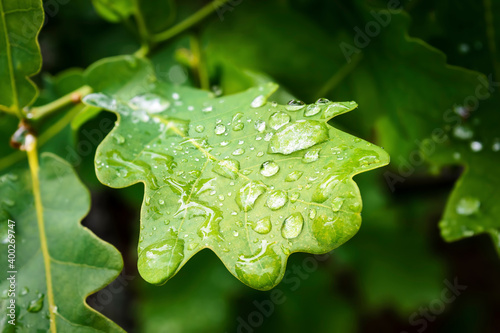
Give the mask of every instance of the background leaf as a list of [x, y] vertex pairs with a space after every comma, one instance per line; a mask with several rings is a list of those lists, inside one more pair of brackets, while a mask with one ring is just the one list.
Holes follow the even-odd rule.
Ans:
[[[500, 62], [497, 48], [500, 43], [500, 20], [493, 16], [500, 11], [500, 3], [496, 1], [473, 2], [468, 0], [454, 10], [462, 14], [450, 17], [446, 14], [453, 5], [447, 1], [436, 6], [435, 11], [439, 20], [440, 32], [434, 34], [430, 40], [443, 47], [455, 62], [486, 73], [477, 80], [476, 87], [455, 106], [444, 127], [447, 133], [447, 139], [432, 152], [424, 148], [422, 152], [429, 161], [440, 168], [452, 165], [464, 165], [464, 171], [451, 193], [440, 224], [441, 234], [445, 240], [452, 241], [486, 233], [492, 237], [495, 248], [500, 252], [500, 211], [494, 194], [500, 185], [500, 181], [495, 171], [500, 161], [500, 134], [497, 127], [500, 122], [499, 106], [500, 102]], [[450, 37], [443, 43], [442, 34]], [[473, 20], [474, 25], [464, 29]]]
[[0, 110], [12, 113], [22, 118], [24, 114], [22, 110], [25, 106], [29, 105], [34, 102], [37, 94], [37, 88], [29, 78], [38, 72], [41, 67], [41, 57], [37, 37], [43, 23], [44, 17], [41, 0], [14, 1], [2, 0], [0, 4], [0, 89]]
[[[56, 307], [56, 329], [61, 332], [82, 332], [90, 329], [111, 332], [123, 332], [119, 327], [90, 308], [84, 301], [88, 295], [100, 289], [113, 280], [121, 271], [123, 263], [119, 252], [109, 244], [105, 243], [77, 222], [89, 211], [89, 195], [69, 165], [61, 159], [51, 154], [43, 154], [41, 161], [40, 183], [48, 250], [50, 255], [50, 262], [54, 303]], [[4, 278], [7, 271], [7, 218], [15, 221], [17, 284], [18, 295], [16, 305], [18, 332], [30, 332], [49, 329], [48, 311], [49, 307], [43, 255], [40, 249], [40, 239], [33, 199], [30, 173], [26, 170], [21, 169], [1, 176], [0, 196], [5, 199], [1, 202], [2, 226], [2, 274]], [[3, 292], [8, 289], [7, 279], [3, 278], [0, 288]], [[2, 299], [2, 310], [5, 314], [9, 299]]]
[[127, 19], [134, 11], [134, 0], [91, 0], [98, 14], [103, 18], [109, 21], [114, 23], [122, 21]]

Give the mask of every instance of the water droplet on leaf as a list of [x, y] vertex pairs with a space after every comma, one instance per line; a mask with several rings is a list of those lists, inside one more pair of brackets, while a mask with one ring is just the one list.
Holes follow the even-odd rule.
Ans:
[[137, 96], [131, 99], [129, 103], [132, 108], [141, 110], [145, 111], [149, 113], [159, 113], [165, 111], [170, 105], [169, 101], [155, 94], [151, 93], [147, 93], [142, 95]]
[[226, 129], [226, 128], [223, 124], [220, 124], [216, 125], [216, 126], [214, 130], [216, 135], [221, 135], [225, 133]]
[[281, 112], [276, 112], [270, 116], [269, 121], [269, 126], [274, 129], [277, 130], [285, 125], [290, 122], [291, 118], [287, 113]]
[[478, 212], [480, 207], [480, 202], [477, 198], [471, 197], [466, 197], [461, 199], [460, 199], [456, 207], [456, 212], [461, 215], [468, 216]]
[[311, 104], [306, 109], [304, 113], [304, 116], [309, 117], [313, 116], [321, 112], [321, 105]]
[[262, 182], [258, 181], [250, 181], [240, 188], [236, 197], [236, 201], [239, 207], [244, 211], [248, 211], [254, 208], [256, 200], [266, 191], [266, 186]]
[[273, 191], [268, 198], [266, 204], [266, 206], [272, 210], [277, 210], [281, 208], [287, 203], [288, 199], [286, 192], [279, 190], [277, 191]]
[[268, 177], [270, 177], [278, 173], [280, 169], [279, 165], [273, 161], [266, 161], [261, 165], [260, 172], [263, 176]]
[[470, 145], [472, 151], [475, 152], [480, 152], [483, 148], [483, 144], [481, 142], [477, 141], [472, 141]]
[[238, 178], [238, 173], [240, 168], [240, 164], [239, 161], [231, 159], [227, 159], [216, 162], [212, 170], [213, 171], [218, 174], [222, 176], [230, 179], [234, 179]]
[[282, 236], [287, 239], [292, 239], [298, 237], [302, 231], [304, 222], [302, 214], [300, 212], [296, 212], [286, 218], [283, 224], [281, 232], [282, 232]]
[[257, 108], [261, 107], [266, 104], [267, 98], [263, 95], [258, 95], [251, 103], [251, 107], [253, 108]]
[[340, 197], [337, 197], [333, 199], [331, 205], [333, 211], [335, 212], [339, 211], [343, 204], [344, 200], [344, 199]]
[[281, 261], [279, 257], [271, 247], [271, 244], [264, 240], [263, 240], [260, 249], [255, 254], [248, 256], [241, 255], [238, 259], [235, 266], [235, 271], [238, 278], [246, 284], [254, 288], [261, 290], [268, 290], [274, 287], [281, 271]]
[[319, 158], [319, 153], [321, 149], [322, 148], [317, 148], [319, 149], [312, 149], [308, 151], [305, 153], [303, 159], [302, 157], [302, 162], [307, 163], [311, 163], [317, 161]]
[[265, 234], [269, 233], [272, 227], [271, 220], [269, 216], [267, 216], [254, 223], [251, 223], [252, 227], [252, 229], [256, 232], [260, 234]]
[[138, 263], [139, 272], [146, 281], [153, 284], [162, 284], [175, 274], [184, 257], [184, 243], [183, 239], [171, 238], [153, 244], [147, 247], [139, 254]]
[[286, 107], [285, 106], [286, 110], [291, 111], [296, 111], [300, 110], [305, 107], [305, 103], [303, 101], [297, 100], [292, 100], [290, 101], [289, 101]]
[[293, 171], [286, 176], [285, 181], [288, 182], [293, 182], [301, 178], [303, 174], [303, 172], [301, 171]]
[[266, 127], [266, 123], [264, 121], [260, 120], [256, 120], [255, 123], [255, 128], [258, 132], [262, 132], [265, 131]]
[[44, 298], [44, 294], [40, 293], [37, 296], [37, 298], [31, 301], [30, 302], [28, 305], [27, 310], [32, 313], [34, 313], [38, 312], [43, 308]]

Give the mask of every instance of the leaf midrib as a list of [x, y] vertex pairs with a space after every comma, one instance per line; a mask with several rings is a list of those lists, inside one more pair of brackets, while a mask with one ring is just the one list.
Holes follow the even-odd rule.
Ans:
[[50, 327], [50, 331], [53, 333], [57, 333], [54, 309], [55, 309], [54, 295], [53, 293], [52, 278], [50, 264], [51, 266], [51, 258], [48, 250], [47, 239], [45, 231], [43, 202], [42, 202], [39, 172], [40, 168], [39, 167], [38, 154], [36, 146], [37, 144], [36, 139], [30, 135], [34, 139], [27, 149], [28, 160], [30, 169], [33, 188], [33, 192], [36, 210], [38, 228], [40, 241], [40, 245], [44, 262], [47, 291], [47, 295], [49, 307]]

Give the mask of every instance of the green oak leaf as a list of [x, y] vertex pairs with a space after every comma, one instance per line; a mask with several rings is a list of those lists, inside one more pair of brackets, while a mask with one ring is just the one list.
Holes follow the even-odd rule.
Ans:
[[[465, 170], [461, 177], [456, 183], [448, 199], [444, 213], [439, 224], [443, 238], [447, 241], [453, 241], [486, 233], [492, 237], [495, 248], [500, 254], [500, 221], [498, 217], [500, 213], [500, 208], [498, 204], [498, 190], [500, 183], [498, 175], [491, 171], [497, 169], [500, 162], [500, 136], [496, 136], [487, 139], [467, 142], [456, 142], [456, 140], [450, 140], [435, 151], [436, 156], [428, 156], [429, 160], [438, 165], [444, 166], [458, 163], [465, 166]], [[500, 120], [497, 116], [496, 125]]]
[[[26, 169], [22, 168], [4, 175], [0, 177], [1, 217], [0, 221], [2, 258], [1, 269], [2, 278], [0, 289], [3, 293], [0, 302], [3, 314], [9, 302], [5, 292], [9, 287], [5, 276], [8, 269], [7, 264], [8, 232], [7, 219], [15, 221], [17, 287], [16, 307], [17, 319], [16, 332], [49, 331], [49, 310], [55, 314], [55, 330], [59, 332], [87, 332], [91, 331], [114, 332], [122, 332], [121, 328], [89, 307], [84, 301], [88, 295], [102, 288], [116, 278], [123, 266], [120, 254], [113, 246], [102, 241], [78, 222], [88, 212], [90, 204], [90, 196], [68, 163], [52, 154], [44, 153], [41, 158], [40, 174], [41, 197], [43, 209], [45, 241], [39, 230], [33, 196], [30, 172]], [[44, 257], [40, 242], [44, 242], [48, 248], [49, 258]], [[46, 260], [50, 263], [50, 273], [46, 274]], [[2, 320], [3, 330], [10, 326]], [[46, 279], [48, 275], [51, 279], [51, 283]]]
[[41, 66], [41, 56], [37, 38], [44, 20], [44, 14], [41, 0], [36, 0], [16, 1], [4, 0], [0, 0], [0, 110], [17, 115], [20, 119], [24, 117], [23, 108], [33, 103], [38, 93], [36, 85], [28, 78], [39, 72]]
[[354, 175], [388, 164], [389, 157], [383, 149], [329, 126], [327, 122], [334, 117], [358, 107], [354, 102], [334, 103], [324, 99], [308, 106], [297, 102], [284, 106], [267, 102], [267, 98], [278, 88], [271, 83], [238, 94], [216, 98], [210, 93], [189, 88], [173, 87], [160, 84], [146, 93], [118, 98], [100, 93], [89, 95], [84, 99], [86, 103], [115, 112], [118, 116], [117, 125], [98, 147], [95, 160], [97, 176], [102, 183], [119, 189], [140, 182], [145, 183], [145, 195], [141, 215], [138, 267], [143, 279], [154, 284], [162, 284], [170, 278], [196, 253], [208, 247], [217, 254], [232, 274], [251, 287], [264, 290], [274, 287], [283, 278], [287, 257], [294, 252], [325, 253], [342, 244], [352, 237], [360, 227], [361, 200], [358, 188], [352, 179]]
[[[500, 254], [500, 208], [498, 204], [500, 180], [496, 171], [500, 162], [500, 133], [498, 129], [500, 122], [500, 58], [496, 46], [500, 45], [500, 1], [486, 1], [482, 2], [464, 1], [458, 6], [448, 0], [430, 7], [437, 15], [440, 33], [447, 37], [443, 46], [455, 63], [486, 73], [478, 79], [475, 89], [471, 89], [456, 105], [448, 110], [445, 123], [441, 127], [447, 132], [446, 140], [438, 144], [429, 140], [422, 145], [422, 154], [434, 165], [440, 167], [455, 165], [464, 166], [464, 171], [450, 195], [443, 215], [439, 224], [443, 238], [447, 241], [453, 241], [486, 233], [491, 236], [496, 249]], [[470, 22], [476, 23], [466, 29]]]

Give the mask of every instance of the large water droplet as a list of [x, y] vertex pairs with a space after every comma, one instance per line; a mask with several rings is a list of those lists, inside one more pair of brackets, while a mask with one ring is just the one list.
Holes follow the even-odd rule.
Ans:
[[271, 220], [269, 216], [263, 218], [258, 221], [251, 224], [254, 231], [260, 234], [265, 234], [269, 233], [272, 227]]
[[453, 128], [453, 134], [456, 138], [464, 140], [467, 140], [472, 138], [474, 134], [473, 130], [468, 126], [466, 125], [459, 125]]
[[37, 298], [29, 302], [27, 309], [30, 312], [34, 313], [38, 312], [43, 308], [44, 298], [44, 294], [40, 293], [37, 296]]
[[261, 107], [266, 104], [267, 98], [263, 95], [258, 95], [251, 103], [251, 107], [253, 108], [257, 108]]
[[240, 122], [244, 115], [242, 112], [237, 112], [237, 113], [233, 115], [232, 122], [233, 124], [239, 122]]
[[266, 123], [264, 121], [260, 120], [256, 120], [255, 123], [255, 128], [258, 132], [262, 132], [265, 131], [266, 127]]
[[289, 196], [290, 201], [291, 203], [295, 203], [299, 198], [300, 197], [300, 193], [298, 192], [292, 192]]
[[497, 139], [495, 139], [492, 145], [492, 151], [496, 152], [500, 151], [500, 141]]
[[306, 121], [297, 121], [282, 128], [273, 136], [269, 143], [269, 151], [272, 153], [280, 153], [286, 155], [293, 153], [293, 152], [308, 148], [325, 141], [329, 139], [328, 129], [325, 123], [317, 121], [308, 120]]
[[305, 107], [305, 103], [303, 101], [297, 100], [290, 100], [285, 108], [289, 111], [296, 111], [300, 110]]
[[456, 207], [456, 211], [458, 214], [468, 216], [478, 212], [480, 207], [480, 202], [477, 198], [471, 197], [465, 197], [461, 199], [460, 199]]
[[322, 247], [335, 248], [341, 245], [353, 236], [359, 229], [361, 221], [361, 217], [360, 214], [346, 214], [339, 218], [339, 213], [335, 213], [332, 217], [330, 214], [323, 214], [318, 212], [312, 223], [312, 231], [313, 235]]
[[28, 294], [29, 292], [29, 288], [25, 287], [21, 290], [20, 295], [23, 296], [24, 296]]
[[281, 112], [276, 112], [270, 116], [269, 120], [269, 124], [273, 129], [277, 130], [285, 125], [290, 122], [291, 118], [287, 113]]
[[344, 103], [331, 103], [325, 110], [322, 115], [323, 120], [324, 119], [329, 119], [340, 114], [345, 112], [348, 110], [353, 109], [356, 105], [356, 103], [352, 103], [352, 102], [347, 103], [343, 102]]
[[277, 191], [273, 191], [270, 195], [267, 200], [266, 205], [268, 207], [272, 210], [277, 210], [281, 208], [287, 203], [288, 199], [286, 192], [279, 190]]
[[471, 150], [474, 152], [480, 152], [483, 148], [483, 144], [481, 142], [477, 141], [472, 141], [470, 144]]
[[272, 248], [270, 243], [264, 240], [263, 239], [260, 249], [253, 256], [247, 256], [241, 255], [238, 259], [235, 266], [235, 271], [238, 278], [246, 284], [254, 288], [261, 290], [268, 290], [275, 286], [281, 271], [281, 261], [279, 257]]
[[256, 200], [266, 191], [266, 186], [262, 182], [258, 181], [250, 181], [241, 187], [236, 197], [236, 201], [239, 207], [244, 211], [248, 211], [254, 208]]
[[114, 132], [113, 137], [118, 144], [123, 144], [125, 142], [125, 138], [121, 135], [117, 133], [115, 133]]
[[319, 158], [319, 153], [321, 149], [322, 148], [317, 148], [319, 149], [312, 149], [306, 152], [303, 157], [302, 162], [307, 163], [311, 163], [317, 161]]
[[140, 95], [135, 97], [130, 100], [129, 104], [132, 108], [141, 110], [145, 111], [149, 113], [159, 113], [165, 111], [170, 105], [169, 101], [155, 94], [151, 93], [145, 93], [147, 94]]
[[244, 129], [244, 123], [240, 122], [241, 123], [237, 123], [233, 125], [232, 129], [235, 131], [240, 131]]
[[226, 127], [222, 124], [218, 124], [217, 126], [216, 124], [214, 131], [216, 135], [221, 135], [225, 133], [226, 129]]
[[116, 110], [116, 104], [117, 104], [115, 99], [109, 96], [102, 93], [93, 93], [84, 97], [83, 100], [86, 103], [97, 107], [102, 108], [113, 111]]
[[184, 241], [181, 239], [171, 238], [153, 244], [147, 247], [139, 254], [138, 263], [138, 269], [141, 276], [148, 282], [154, 284], [162, 284], [175, 274], [184, 257]]
[[236, 150], [232, 152], [232, 155], [237, 156], [241, 155], [245, 153], [245, 150], [241, 148], [240, 148], [236, 149]]
[[327, 200], [333, 193], [336, 186], [340, 181], [338, 175], [329, 175], [321, 182], [320, 182], [316, 188], [315, 192], [313, 193], [312, 200], [315, 202], [321, 203]]
[[293, 171], [286, 176], [285, 181], [288, 182], [293, 182], [301, 178], [303, 174], [303, 172], [301, 171]]
[[231, 159], [224, 159], [226, 160], [221, 160], [215, 163], [215, 164], [212, 170], [213, 171], [218, 174], [222, 176], [230, 179], [234, 179], [238, 178], [238, 173], [240, 168], [240, 164], [239, 161]]
[[304, 220], [302, 215], [300, 212], [296, 212], [286, 218], [283, 224], [281, 232], [282, 232], [282, 236], [287, 239], [291, 239], [295, 238], [299, 236], [303, 228]]
[[332, 210], [335, 212], [339, 211], [342, 206], [344, 202], [344, 199], [341, 197], [337, 197], [333, 199], [331, 203]]
[[261, 165], [260, 172], [263, 176], [268, 177], [270, 177], [278, 173], [280, 169], [279, 165], [276, 162], [272, 161], [266, 161]]
[[317, 114], [321, 111], [321, 106], [316, 104], [311, 104], [310, 106], [309, 104], [304, 112], [304, 116], [309, 117], [313, 116]]

